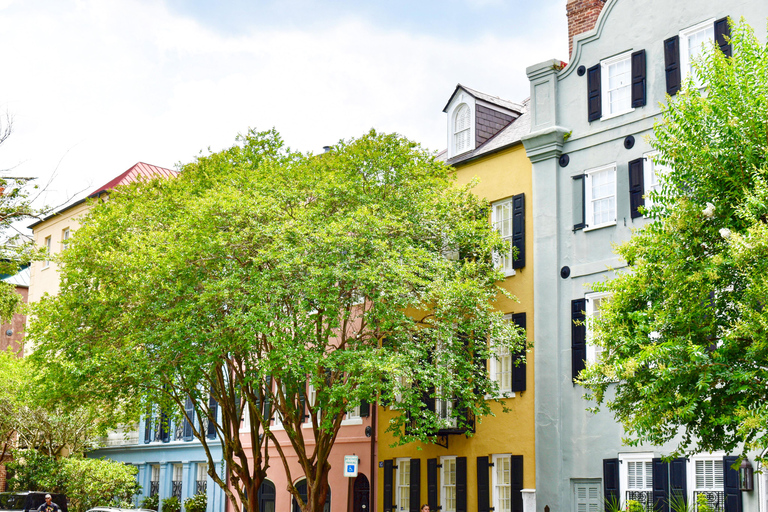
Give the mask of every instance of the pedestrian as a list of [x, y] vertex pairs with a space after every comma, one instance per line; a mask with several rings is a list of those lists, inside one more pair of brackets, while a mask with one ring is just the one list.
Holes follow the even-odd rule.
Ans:
[[420, 510], [420, 512], [430, 512], [430, 508], [428, 504], [424, 503], [426, 504], [423, 504]]
[[50, 494], [45, 494], [45, 503], [39, 506], [37, 510], [39, 512], [60, 512], [60, 508], [57, 504], [52, 502], [52, 498]]

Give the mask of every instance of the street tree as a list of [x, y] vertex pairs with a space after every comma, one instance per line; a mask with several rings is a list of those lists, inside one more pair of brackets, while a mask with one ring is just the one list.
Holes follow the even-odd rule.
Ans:
[[[487, 205], [453, 182], [451, 169], [405, 138], [371, 132], [320, 155], [306, 155], [286, 149], [276, 132], [248, 132], [230, 149], [197, 157], [176, 179], [138, 183], [115, 192], [109, 200], [93, 208], [61, 258], [61, 294], [41, 300], [31, 334], [37, 347], [33, 357], [54, 362], [46, 367], [53, 394], [97, 397], [159, 414], [160, 421], [175, 414], [207, 450], [209, 474], [234, 504], [256, 512], [259, 488], [276, 452], [290, 483], [296, 481], [287, 458], [295, 452], [307, 483], [306, 502], [291, 483], [289, 489], [304, 511], [321, 511], [327, 497], [330, 453], [346, 412], [364, 402], [397, 401], [403, 413], [389, 427], [403, 443], [417, 439], [429, 442], [445, 420], [424, 403], [447, 400], [460, 427], [490, 411], [483, 397], [498, 390], [485, 371], [485, 362], [497, 348], [522, 352], [525, 338], [492, 307], [502, 291], [496, 284], [503, 278], [493, 261], [506, 245], [488, 223]], [[230, 479], [221, 473], [209, 450], [210, 436], [220, 439]], [[248, 454], [240, 440], [241, 425], [247, 425], [253, 451]], [[290, 441], [282, 446], [272, 429], [277, 418]]]
[[677, 453], [702, 451], [768, 448], [768, 310], [765, 306], [768, 293], [768, 51], [743, 20], [731, 27], [732, 56], [727, 56], [713, 45], [693, 67], [703, 86], [700, 90], [690, 79], [682, 92], [662, 106], [661, 118], [656, 124], [651, 145], [660, 152], [654, 161], [670, 170], [661, 175], [662, 190], [650, 193], [651, 207], [646, 201], [646, 215], [654, 219], [617, 249], [629, 266], [596, 288], [613, 294], [595, 324], [595, 343], [604, 348], [599, 362], [582, 373], [581, 380], [597, 404], [607, 406], [628, 432], [630, 444], [676, 442]]

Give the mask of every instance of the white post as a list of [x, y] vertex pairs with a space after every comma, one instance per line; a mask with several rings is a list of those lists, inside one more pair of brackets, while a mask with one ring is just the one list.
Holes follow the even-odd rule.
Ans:
[[523, 504], [523, 512], [536, 512], [536, 489], [521, 489]]

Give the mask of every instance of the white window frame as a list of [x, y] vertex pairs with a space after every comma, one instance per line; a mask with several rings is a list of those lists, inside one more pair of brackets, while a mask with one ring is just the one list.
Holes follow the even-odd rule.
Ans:
[[586, 333], [586, 363], [593, 364], [597, 362], [602, 351], [602, 348], [595, 345], [592, 341], [594, 336], [592, 319], [599, 310], [596, 307], [596, 302], [606, 299], [610, 299], [611, 293], [607, 292], [593, 292], [585, 295]]
[[179, 481], [183, 482], [183, 464], [179, 464], [178, 463], [171, 465], [173, 466], [172, 477], [172, 481]]
[[[585, 218], [586, 226], [583, 231], [589, 231], [609, 226], [617, 225], [617, 182], [616, 163], [612, 163], [585, 171], [584, 176], [584, 198]], [[592, 182], [594, 175], [604, 172], [612, 172], [613, 176], [613, 194], [602, 197], [597, 199], [605, 199], [613, 198], [613, 219], [597, 224], [594, 221], [594, 207], [593, 203], [596, 199], [592, 197]]]
[[[653, 492], [653, 471], [652, 462], [654, 457], [654, 453], [627, 453], [625, 454], [619, 454], [620, 468], [620, 478], [619, 487], [623, 495], [619, 500], [622, 503], [627, 503], [627, 492], [632, 491]], [[644, 486], [641, 487], [636, 485], [630, 489], [629, 482], [629, 468], [630, 464], [638, 464], [642, 464]], [[650, 470], [650, 474], [644, 472]]]
[[[506, 277], [514, 276], [516, 272], [513, 267], [513, 247], [512, 243], [513, 237], [513, 197], [491, 203], [492, 211], [492, 218], [491, 220], [493, 228], [501, 235], [502, 239], [509, 242], [509, 252], [506, 254], [500, 254], [496, 255], [498, 268], [501, 269]], [[499, 215], [498, 211], [506, 211], [510, 214], [508, 218], [504, 218], [504, 215]]]
[[[443, 512], [456, 512], [456, 456], [441, 456], [440, 461], [441, 466], [439, 478], [440, 486], [440, 510]], [[453, 503], [453, 507], [448, 506], [451, 499]]]
[[[688, 491], [688, 495], [689, 503], [696, 505], [695, 496], [697, 491], [715, 491], [724, 492], [724, 483], [725, 475], [723, 469], [723, 458], [726, 454], [722, 451], [719, 451], [711, 453], [694, 455], [689, 458], [686, 470]], [[721, 483], [720, 487], [715, 486], [715, 480], [712, 487], [701, 487], [697, 486], [696, 475], [696, 470], [697, 462], [705, 462], [707, 461], [713, 461], [713, 481], [717, 470], [714, 468], [719, 468], [721, 479]]]
[[[397, 458], [396, 461], [397, 468], [395, 472], [395, 511], [405, 511], [409, 510], [410, 490], [410, 470], [411, 472], [410, 458]], [[405, 507], [400, 507], [401, 503], [405, 503]]]
[[670, 170], [668, 167], [654, 161], [659, 153], [654, 151], [643, 154], [643, 174], [644, 196], [644, 206], [646, 210], [650, 209], [653, 205], [653, 201], [650, 197], [650, 192], [661, 190], [660, 176], [668, 174]]
[[151, 466], [150, 483], [154, 482], [158, 482], [159, 484], [160, 478], [160, 465], [155, 464]]
[[[472, 110], [468, 104], [462, 101], [454, 110], [452, 114], [451, 130], [453, 154], [458, 155], [465, 153], [472, 150], [474, 145], [472, 143]], [[458, 122], [459, 120], [459, 114], [463, 114], [466, 109], [466, 114], [467, 126], [459, 130]], [[459, 134], [466, 134], [466, 146], [459, 147], [458, 142], [459, 138]]]
[[[491, 473], [491, 483], [493, 507], [496, 512], [510, 512], [512, 503], [511, 484], [511, 454], [493, 454], [492, 459], [493, 467]], [[509, 507], [502, 507], [502, 499], [508, 500]], [[503, 490], [507, 497], [501, 496]], [[506, 482], [500, 481], [506, 476]], [[506, 468], [506, 475], [503, 474]]]
[[346, 413], [345, 417], [342, 421], [341, 425], [361, 425], [363, 422], [362, 417], [360, 411], [360, 404], [355, 406], [348, 409]]
[[[491, 379], [499, 384], [499, 397], [515, 397], [515, 393], [511, 391], [512, 385], [513, 364], [512, 355], [506, 348], [501, 354], [498, 348], [493, 350], [493, 356], [489, 360], [489, 374]], [[509, 372], [509, 389], [505, 389], [499, 379], [499, 373], [504, 371], [504, 359], [508, 362]], [[505, 321], [510, 322], [512, 318], [512, 314], [507, 314], [503, 317]]]
[[[633, 111], [632, 105], [632, 75], [631, 50], [629, 51], [601, 61], [601, 99], [603, 115], [600, 119], [604, 121]], [[627, 88], [627, 102], [625, 106], [620, 106], [616, 112], [610, 112], [611, 104], [610, 99], [612, 90], [609, 89], [610, 79], [610, 67], [626, 61], [629, 67], [627, 84], [619, 88], [613, 89], [615, 90]]]
[[49, 268], [51, 262], [50, 258], [52, 246], [52, 238], [51, 236], [47, 236], [44, 240], [44, 244], [46, 251], [47, 258], [43, 263], [43, 269]]
[[[680, 31], [679, 36], [680, 66], [682, 82], [686, 80], [693, 74], [692, 64], [692, 60], [689, 54], [690, 50], [688, 40], [689, 37], [700, 32], [707, 31], [711, 36], [709, 39], [710, 45], [714, 40], [714, 26], [715, 18], [712, 18]], [[704, 88], [695, 74], [693, 77], [694, 82], [699, 89]], [[695, 58], [701, 56], [701, 50], [693, 57]]]
[[199, 481], [207, 480], [208, 476], [208, 464], [204, 462], [197, 462], [196, 465], [196, 482]]
[[69, 245], [69, 240], [71, 232], [69, 227], [62, 229], [62, 250], [64, 250], [68, 249]]

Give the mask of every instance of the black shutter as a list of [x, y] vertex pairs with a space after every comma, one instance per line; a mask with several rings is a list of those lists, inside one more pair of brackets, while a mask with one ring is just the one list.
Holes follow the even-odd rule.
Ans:
[[192, 425], [188, 419], [188, 418], [192, 418], [194, 421], [194, 408], [193, 404], [192, 399], [188, 396], [185, 403], [185, 411], [186, 415], [183, 422], [183, 435], [185, 441], [191, 441], [193, 438], [193, 432]]
[[305, 389], [300, 389], [298, 393], [299, 397], [298, 404], [299, 411], [298, 418], [300, 423], [304, 423], [304, 422], [308, 416], [307, 414], [306, 401], [306, 394]]
[[727, 17], [714, 21], [714, 30], [715, 40], [720, 49], [726, 56], [731, 57], [732, 55], [732, 51], [730, 41], [730, 28]]
[[209, 409], [210, 415], [213, 420], [209, 419], [207, 431], [207, 437], [210, 439], [215, 439], [217, 436], [216, 425], [218, 409], [218, 404], [214, 397], [211, 394], [209, 397]]
[[523, 466], [523, 455], [511, 455], [511, 470], [510, 474], [511, 482], [511, 512], [523, 512], [523, 503], [522, 492], [524, 479]]
[[676, 510], [687, 510], [687, 506], [682, 506], [687, 503], [687, 479], [686, 475], [687, 459], [683, 458], [678, 458], [671, 461], [669, 465], [669, 481], [670, 503], [676, 505], [672, 508]]
[[666, 92], [671, 96], [676, 94], [681, 89], [681, 74], [679, 48], [679, 36], [674, 36], [664, 41], [665, 74], [666, 76]]
[[370, 404], [369, 402], [365, 400], [361, 400], [360, 409], [360, 416], [363, 417], [368, 417], [370, 414]]
[[724, 491], [725, 497], [725, 512], [742, 512], [742, 495], [739, 484], [739, 470], [731, 468], [736, 462], [739, 457], [733, 456], [724, 456], [723, 461]]
[[271, 398], [272, 384], [272, 377], [268, 375], [265, 379], [264, 395], [263, 406], [264, 404], [264, 409], [262, 414], [263, 418], [267, 425], [271, 424], [272, 420], [272, 402]]
[[653, 466], [652, 475], [653, 505], [652, 509], [656, 512], [669, 512], [669, 465], [660, 458], [654, 458], [652, 461]]
[[489, 472], [489, 461], [488, 457], [477, 457], [477, 490], [478, 512], [490, 512], [490, 495]]
[[572, 176], [574, 188], [573, 189], [573, 202], [572, 206], [573, 210], [573, 218], [574, 222], [573, 231], [584, 229], [586, 227], [585, 216], [585, 174]]
[[409, 504], [410, 512], [419, 512], [420, 506], [420, 459], [410, 459], [410, 475]]
[[[512, 383], [511, 392], [526, 391], [526, 363], [521, 361], [516, 367], [514, 362], [518, 361], [525, 356], [525, 349], [515, 354], [512, 369]], [[526, 329], [526, 313], [518, 313], [512, 315], [512, 320], [515, 325], [524, 329]]]
[[431, 510], [438, 510], [438, 484], [437, 480], [438, 476], [437, 458], [432, 459], [427, 459], [427, 502]]
[[643, 173], [644, 161], [643, 157], [629, 162], [628, 166], [629, 174], [629, 185], [630, 207], [631, 219], [642, 217], [642, 213], [638, 209], [644, 205], [644, 171]]
[[147, 444], [152, 441], [152, 418], [151, 414], [148, 414], [145, 419], [145, 430], [144, 443]]
[[467, 461], [466, 457], [456, 457], [456, 512], [467, 512]]
[[588, 103], [588, 121], [592, 121], [600, 119], [602, 114], [601, 103], [601, 67], [599, 63], [587, 70]]
[[171, 427], [170, 422], [170, 418], [164, 413], [162, 413], [160, 421], [161, 433], [161, 440], [164, 444], [170, 442], [171, 437], [170, 432]]
[[606, 508], [614, 509], [614, 504], [616, 511], [621, 504], [619, 482], [619, 461], [617, 457], [616, 459], [603, 459], [603, 475], [604, 497]]
[[631, 93], [631, 104], [632, 108], [642, 107], [646, 105], [646, 55], [644, 49], [631, 54], [631, 74], [632, 78]]
[[393, 478], [394, 466], [392, 460], [383, 460], [383, 506], [384, 512], [392, 512], [393, 490]]
[[576, 379], [580, 371], [585, 368], [586, 354], [586, 331], [585, 318], [586, 300], [583, 298], [571, 300], [571, 326], [572, 348], [572, 378]]
[[513, 225], [512, 244], [517, 250], [517, 255], [513, 261], [513, 269], [517, 269], [525, 267], [525, 199], [524, 194], [513, 195], [512, 203]]

